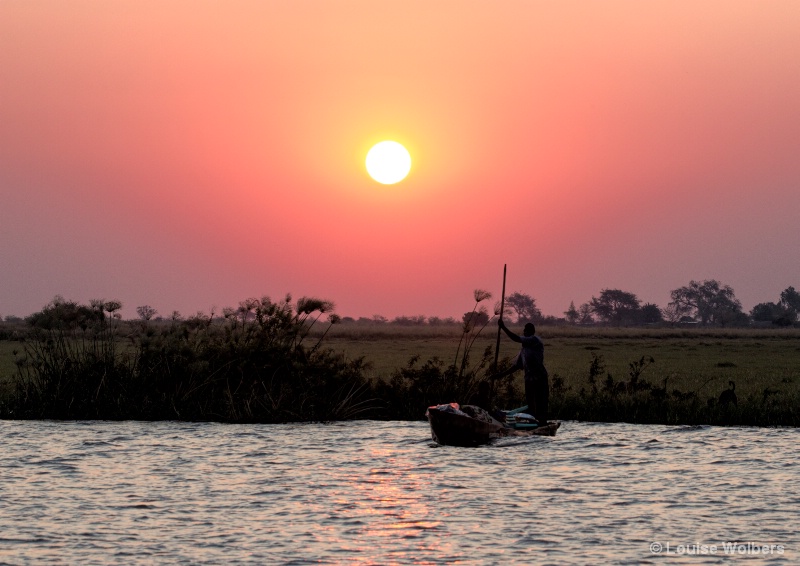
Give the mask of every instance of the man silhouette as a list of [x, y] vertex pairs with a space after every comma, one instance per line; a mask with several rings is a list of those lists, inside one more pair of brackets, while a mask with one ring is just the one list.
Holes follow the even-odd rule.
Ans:
[[502, 319], [500, 319], [498, 325], [510, 339], [521, 344], [521, 349], [512, 367], [496, 375], [495, 378], [503, 377], [512, 373], [519, 369], [524, 369], [524, 376], [526, 399], [528, 406], [528, 410], [538, 421], [542, 425], [547, 424], [549, 399], [549, 386], [548, 373], [543, 363], [544, 353], [544, 345], [540, 338], [535, 335], [535, 325], [528, 322], [524, 327], [522, 336], [517, 335], [506, 327]]

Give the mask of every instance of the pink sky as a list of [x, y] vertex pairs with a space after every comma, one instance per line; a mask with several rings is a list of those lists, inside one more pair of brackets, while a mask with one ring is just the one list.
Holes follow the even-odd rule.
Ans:
[[[4, 0], [0, 12], [0, 315], [32, 313], [60, 294], [71, 300], [120, 299], [131, 317], [137, 305], [150, 304], [164, 314], [233, 306], [250, 296], [311, 295], [333, 300], [342, 316], [458, 315], [471, 308], [474, 287], [500, 293], [503, 263], [508, 263], [508, 290], [531, 293], [546, 314], [560, 315], [573, 300], [577, 306], [606, 288], [620, 288], [665, 307], [673, 288], [710, 277], [732, 286], [747, 310], [800, 282], [800, 1], [780, 1], [436, 2], [352, 0], [339, 2], [54, 1]], [[405, 143], [413, 156], [412, 174], [398, 185], [381, 186], [367, 176], [363, 160], [370, 145], [385, 138]]]

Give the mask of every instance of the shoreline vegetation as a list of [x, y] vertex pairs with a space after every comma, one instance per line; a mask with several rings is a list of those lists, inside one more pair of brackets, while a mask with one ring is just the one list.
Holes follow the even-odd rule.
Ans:
[[[421, 420], [427, 406], [453, 401], [507, 409], [525, 404], [521, 372], [500, 380], [492, 380], [498, 313], [490, 317], [482, 304], [490, 294], [476, 290], [474, 308], [460, 321], [425, 322], [423, 316], [392, 323], [382, 320], [342, 323], [330, 302], [314, 298], [248, 299], [237, 308], [185, 318], [155, 319], [153, 308], [139, 307], [140, 320], [121, 321], [119, 301], [93, 301], [86, 306], [59, 298], [24, 320], [0, 322], [0, 419], [131, 420], [181, 420], [267, 423], [356, 419]], [[696, 425], [794, 426], [800, 425], [800, 329], [792, 327], [724, 328], [700, 325], [581, 326], [539, 323], [536, 331], [545, 341], [545, 361], [550, 373], [551, 413], [560, 420]], [[515, 344], [503, 339], [498, 369], [507, 368], [518, 351]]]

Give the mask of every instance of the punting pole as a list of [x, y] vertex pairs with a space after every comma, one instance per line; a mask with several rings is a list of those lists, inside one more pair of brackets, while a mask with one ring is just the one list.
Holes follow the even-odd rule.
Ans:
[[[503, 276], [503, 280], [501, 300], [501, 306], [499, 316], [501, 321], [503, 317], [504, 307], [505, 292], [506, 280], [506, 271], [508, 265], [504, 264]], [[494, 371], [497, 372], [500, 345], [501, 337], [501, 330], [499, 326], [498, 329], [495, 354], [494, 363]]]

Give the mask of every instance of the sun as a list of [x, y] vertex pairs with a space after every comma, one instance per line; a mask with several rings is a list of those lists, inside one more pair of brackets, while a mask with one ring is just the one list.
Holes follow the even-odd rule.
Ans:
[[376, 181], [382, 184], [394, 184], [403, 180], [409, 173], [411, 166], [411, 156], [404, 146], [397, 142], [393, 141], [383, 141], [373, 146], [366, 155], [366, 169], [370, 176]]

